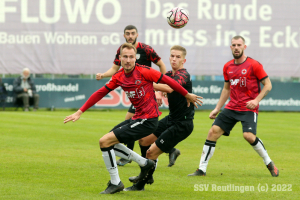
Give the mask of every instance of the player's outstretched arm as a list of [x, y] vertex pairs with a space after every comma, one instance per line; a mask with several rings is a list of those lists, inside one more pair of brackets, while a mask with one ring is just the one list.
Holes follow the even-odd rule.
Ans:
[[228, 82], [224, 82], [224, 86], [222, 92], [220, 96], [220, 98], [214, 110], [212, 111], [211, 112], [209, 116], [210, 119], [215, 119], [220, 110], [223, 106], [229, 97], [230, 95], [230, 83]]
[[68, 116], [64, 119], [64, 123], [66, 123], [70, 121], [73, 121], [74, 122], [78, 120], [83, 112], [80, 110], [79, 110], [73, 114]]
[[196, 95], [191, 93], [187, 93], [185, 96], [185, 97], [187, 100], [187, 106], [189, 107], [191, 102], [192, 103], [193, 103], [196, 108], [198, 108], [197, 104], [201, 106], [202, 106], [203, 102], [203, 101], [199, 100], [204, 98], [200, 96], [198, 96]]
[[104, 73], [97, 73], [96, 76], [96, 80], [100, 80], [106, 77], [110, 77], [116, 73], [120, 68], [120, 66], [118, 65], [113, 64], [113, 65], [109, 70]]

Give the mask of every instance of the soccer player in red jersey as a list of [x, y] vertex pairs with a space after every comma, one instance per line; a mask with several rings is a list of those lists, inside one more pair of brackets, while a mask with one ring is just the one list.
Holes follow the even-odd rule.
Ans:
[[[144, 65], [151, 67], [152, 62], [156, 64], [160, 69], [160, 71], [164, 74], [166, 73], [166, 69], [165, 65], [161, 59], [152, 47], [143, 43], [137, 41], [138, 35], [138, 31], [136, 27], [132, 25], [129, 25], [125, 27], [124, 32], [124, 37], [127, 43], [130, 43], [134, 45], [137, 50], [136, 61], [137, 64]], [[119, 60], [120, 50], [120, 46], [117, 52], [113, 65], [109, 70], [104, 73], [97, 73], [96, 76], [96, 80], [100, 80], [105, 77], [110, 77], [114, 74], [120, 69], [121, 63], [120, 58]], [[127, 113], [125, 117], [125, 120], [129, 119], [133, 117], [135, 113], [135, 109], [133, 105], [132, 104], [129, 108]], [[162, 105], [162, 96], [160, 92], [155, 92], [156, 97], [158, 105], [158, 106]], [[130, 161], [123, 158], [122, 158], [116, 162], [119, 166], [123, 166], [130, 162]], [[133, 150], [135, 141], [129, 141], [126, 146], [132, 150]], [[147, 147], [140, 146], [142, 155], [146, 154]], [[174, 152], [175, 150], [174, 148], [170, 153]]]
[[[247, 47], [244, 38], [240, 36], [234, 36], [231, 41], [231, 49], [234, 59], [225, 64], [223, 70], [224, 79], [225, 79], [224, 87], [219, 100], [214, 110], [210, 114], [208, 118], [215, 119], [209, 132], [203, 150], [200, 161], [199, 167], [200, 168], [188, 176], [205, 176], [209, 159], [211, 158], [215, 150], [216, 142], [220, 137], [222, 135], [229, 136], [230, 132], [237, 122], [241, 121], [243, 129], [243, 136], [252, 146], [255, 151], [262, 157], [265, 164], [271, 173], [272, 176], [276, 177], [279, 175], [279, 171], [270, 158], [261, 140], [256, 136], [257, 120], [259, 106], [259, 102], [267, 95], [272, 88], [272, 85], [270, 80], [262, 65], [257, 61], [245, 55], [244, 51]], [[219, 115], [218, 114], [221, 109], [230, 96], [230, 101], [225, 107]], [[260, 82], [264, 85], [263, 89], [261, 91]]]
[[128, 141], [137, 140], [147, 136], [154, 132], [157, 128], [159, 115], [158, 108], [154, 93], [153, 82], [158, 83], [164, 83], [169, 85], [174, 90], [184, 96], [187, 100], [189, 107], [191, 101], [197, 108], [197, 104], [201, 105], [201, 101], [199, 96], [190, 93], [181, 86], [178, 83], [167, 76], [149, 67], [135, 63], [136, 50], [134, 46], [129, 43], [122, 44], [120, 55], [121, 64], [123, 68], [113, 75], [109, 83], [108, 83], [93, 94], [91, 96], [87, 101], [78, 111], [64, 119], [64, 123], [71, 121], [76, 121], [80, 118], [81, 114], [100, 100], [111, 91], [120, 86], [125, 92], [136, 109], [135, 115], [130, 119], [124, 121], [116, 126], [99, 140], [100, 147], [106, 167], [110, 175], [111, 179], [108, 184], [108, 187], [100, 194], [112, 194], [123, 190], [124, 186], [120, 179], [116, 163], [115, 155], [137, 162], [141, 168], [141, 178], [146, 177], [148, 173], [155, 165], [154, 161], [142, 157], [122, 144]]

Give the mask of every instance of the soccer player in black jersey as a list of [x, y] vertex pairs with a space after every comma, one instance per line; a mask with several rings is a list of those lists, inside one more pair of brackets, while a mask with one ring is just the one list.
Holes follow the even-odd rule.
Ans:
[[[137, 50], [136, 63], [147, 66], [151, 67], [152, 62], [156, 64], [160, 69], [160, 71], [164, 74], [166, 73], [166, 69], [165, 65], [161, 59], [152, 47], [143, 43], [137, 41], [138, 31], [136, 27], [132, 25], [127, 25], [124, 30], [124, 37], [127, 42], [133, 44]], [[101, 79], [106, 77], [110, 77], [114, 74], [120, 69], [121, 63], [119, 58], [120, 52], [120, 47], [117, 51], [113, 65], [109, 70], [104, 73], [97, 73], [96, 78], [97, 80], [101, 80]], [[169, 159], [170, 161], [168, 167], [174, 165], [176, 158], [180, 155], [180, 151], [174, 148], [169, 152]], [[125, 117], [125, 120], [132, 118], [135, 113], [135, 108], [131, 105]], [[162, 105], [162, 96], [160, 92], [155, 92], [158, 106]], [[122, 158], [117, 161], [118, 166], [124, 166], [131, 161]], [[127, 142], [127, 147], [133, 151], [135, 141]], [[140, 145], [142, 156], [146, 154], [146, 150], [150, 147], [148, 146], [144, 147]]]
[[[177, 144], [185, 139], [192, 133], [194, 126], [193, 122], [195, 110], [193, 105], [187, 107], [187, 104], [185, 98], [177, 92], [172, 90], [168, 85], [162, 84], [154, 84], [154, 88], [160, 91], [167, 92], [169, 105], [169, 115], [159, 121], [158, 127], [154, 133], [146, 137], [139, 140], [139, 141], [142, 146], [152, 145], [147, 151], [146, 159], [147, 158], [155, 161], [158, 157], [158, 156], [164, 152], [168, 152], [177, 145]], [[170, 58], [169, 58], [172, 69], [165, 74], [180, 84], [184, 88], [189, 92], [192, 92], [192, 84], [191, 80], [190, 75], [184, 67], [186, 53], [186, 49], [184, 47], [177, 45], [170, 48]], [[141, 179], [140, 175], [136, 177], [131, 177], [129, 180], [132, 182], [137, 183], [132, 186], [123, 190], [128, 191], [139, 191], [144, 190], [145, 183], [149, 183], [149, 180], [153, 179], [152, 175], [155, 169], [151, 169], [148, 175], [145, 179]]]

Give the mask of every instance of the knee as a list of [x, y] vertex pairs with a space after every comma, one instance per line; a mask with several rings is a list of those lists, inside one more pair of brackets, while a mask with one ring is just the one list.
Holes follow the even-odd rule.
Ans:
[[151, 152], [149, 148], [146, 153], [146, 158], [150, 159], [154, 159], [151, 157], [153, 157], [153, 153], [152, 150]]
[[107, 145], [105, 138], [104, 139], [103, 137], [99, 139], [99, 144], [100, 148], [106, 148], [107, 147], [106, 143]]
[[249, 132], [244, 132], [243, 135], [244, 139], [246, 140], [251, 144], [253, 144], [256, 138], [256, 137], [253, 133]]
[[218, 138], [222, 135], [224, 131], [222, 131], [222, 129], [220, 127], [216, 126], [212, 126], [210, 130], [209, 131], [207, 139], [213, 141], [217, 141]]

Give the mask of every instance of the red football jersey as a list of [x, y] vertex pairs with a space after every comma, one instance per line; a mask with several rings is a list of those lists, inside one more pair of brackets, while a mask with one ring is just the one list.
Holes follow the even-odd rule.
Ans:
[[158, 117], [159, 115], [158, 106], [156, 101], [155, 92], [153, 88], [153, 82], [158, 82], [162, 75], [159, 71], [153, 70], [152, 68], [142, 65], [136, 64], [135, 68], [130, 74], [126, 74], [123, 68], [113, 75], [112, 78], [108, 84], [106, 84], [107, 89], [112, 90], [120, 86], [121, 86], [124, 91], [136, 110], [133, 119], [142, 118], [144, 119]]
[[179, 93], [184, 96], [189, 92], [185, 89], [178, 83], [174, 80], [158, 71], [155, 70], [150, 67], [143, 65], [136, 64], [134, 69], [129, 73], [125, 73], [123, 68], [113, 75], [111, 80], [104, 86], [92, 94], [90, 97], [80, 109], [83, 113], [84, 112], [93, 105], [104, 97], [106, 94], [120, 86], [125, 92], [131, 102], [136, 109], [135, 114], [132, 119], [134, 120], [139, 118], [143, 119], [159, 117], [158, 107], [153, 86], [153, 82], [159, 83], [163, 83], [168, 84], [171, 88]]
[[258, 113], [259, 105], [253, 110], [246, 108], [246, 103], [251, 100], [255, 99], [261, 91], [260, 82], [264, 79], [268, 77], [267, 73], [264, 70], [262, 65], [257, 61], [249, 57], [248, 57], [243, 63], [239, 64], [234, 64], [234, 59], [228, 62], [224, 65], [223, 72], [225, 82], [230, 82], [230, 99], [229, 103], [225, 107], [225, 108], [238, 111], [250, 111]]

